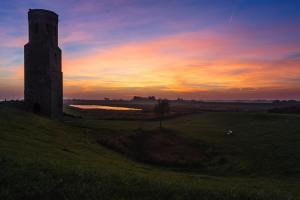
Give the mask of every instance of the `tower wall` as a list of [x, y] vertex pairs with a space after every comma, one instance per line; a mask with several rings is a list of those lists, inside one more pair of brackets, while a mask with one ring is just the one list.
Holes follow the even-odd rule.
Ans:
[[32, 9], [28, 11], [29, 33], [29, 41], [25, 46], [24, 52], [25, 80], [25, 92], [24, 98], [26, 106], [31, 111], [44, 116], [52, 118], [61, 118], [63, 114], [63, 89], [61, 63], [61, 51], [58, 45], [58, 15], [51, 11], [39, 9]]

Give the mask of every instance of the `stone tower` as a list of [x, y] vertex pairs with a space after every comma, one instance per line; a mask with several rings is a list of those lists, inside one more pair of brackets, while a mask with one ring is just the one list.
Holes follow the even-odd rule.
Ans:
[[28, 13], [29, 29], [29, 41], [25, 46], [24, 52], [25, 68], [24, 72], [25, 74], [25, 90], [24, 99], [26, 107], [31, 111], [44, 116], [56, 119], [63, 117], [63, 89], [61, 63], [61, 51], [58, 45], [58, 15], [51, 11], [40, 9], [30, 9]]

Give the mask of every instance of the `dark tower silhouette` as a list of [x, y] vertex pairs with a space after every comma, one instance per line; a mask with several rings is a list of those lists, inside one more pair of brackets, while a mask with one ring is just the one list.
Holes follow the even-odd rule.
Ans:
[[44, 116], [58, 119], [62, 117], [63, 111], [63, 89], [61, 63], [61, 51], [58, 45], [58, 15], [51, 11], [40, 9], [30, 9], [28, 13], [29, 29], [29, 41], [25, 46], [24, 54], [25, 66], [25, 93], [24, 98], [26, 106], [31, 111]]

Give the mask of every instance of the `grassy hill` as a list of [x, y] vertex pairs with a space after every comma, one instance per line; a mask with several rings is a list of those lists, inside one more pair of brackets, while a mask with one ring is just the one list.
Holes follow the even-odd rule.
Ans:
[[[196, 143], [204, 143], [217, 150], [225, 161], [218, 165], [212, 165], [205, 171], [195, 169], [187, 170], [140, 163], [98, 144], [97, 139], [102, 136], [131, 135], [136, 129], [153, 130], [158, 126], [157, 122], [93, 120], [77, 119], [67, 119], [63, 122], [52, 121], [29, 113], [10, 108], [0, 107], [0, 199], [211, 199], [299, 199], [300, 195], [300, 123], [300, 117], [296, 115], [289, 115], [238, 113], [205, 113], [172, 119], [164, 122], [164, 127], [183, 137]], [[230, 135], [225, 134], [229, 129], [234, 132]]]

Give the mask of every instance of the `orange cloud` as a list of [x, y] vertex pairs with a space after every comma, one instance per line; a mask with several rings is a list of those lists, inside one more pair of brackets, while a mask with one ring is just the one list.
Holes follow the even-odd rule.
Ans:
[[[73, 87], [80, 91], [96, 92], [100, 90], [128, 90], [128, 88], [141, 88], [148, 89], [150, 95], [150, 88], [154, 88], [159, 91], [164, 92], [189, 92], [218, 91], [231, 89], [256, 88], [280, 89], [297, 87], [293, 81], [288, 81], [288, 77], [300, 73], [299, 59], [293, 60], [285, 59], [273, 60], [265, 59], [273, 53], [279, 54], [280, 52], [283, 54], [294, 50], [299, 47], [292, 46], [282, 47], [279, 45], [271, 51], [266, 52], [264, 46], [258, 46], [249, 48], [240, 46], [242, 38], [231, 38], [221, 37], [214, 33], [207, 31], [201, 32], [187, 33], [155, 39], [151, 41], [129, 43], [103, 51], [97, 51], [89, 55], [85, 55], [77, 58], [64, 61], [64, 75], [69, 78], [65, 79], [66, 93], [70, 93]], [[248, 59], [251, 55], [254, 59]]]
[[0, 69], [0, 73], [1, 71], [0, 78], [0, 99], [9, 98], [19, 99], [23, 98], [23, 87], [24, 81], [23, 74], [23, 66], [9, 66], [11, 67], [1, 68]]

